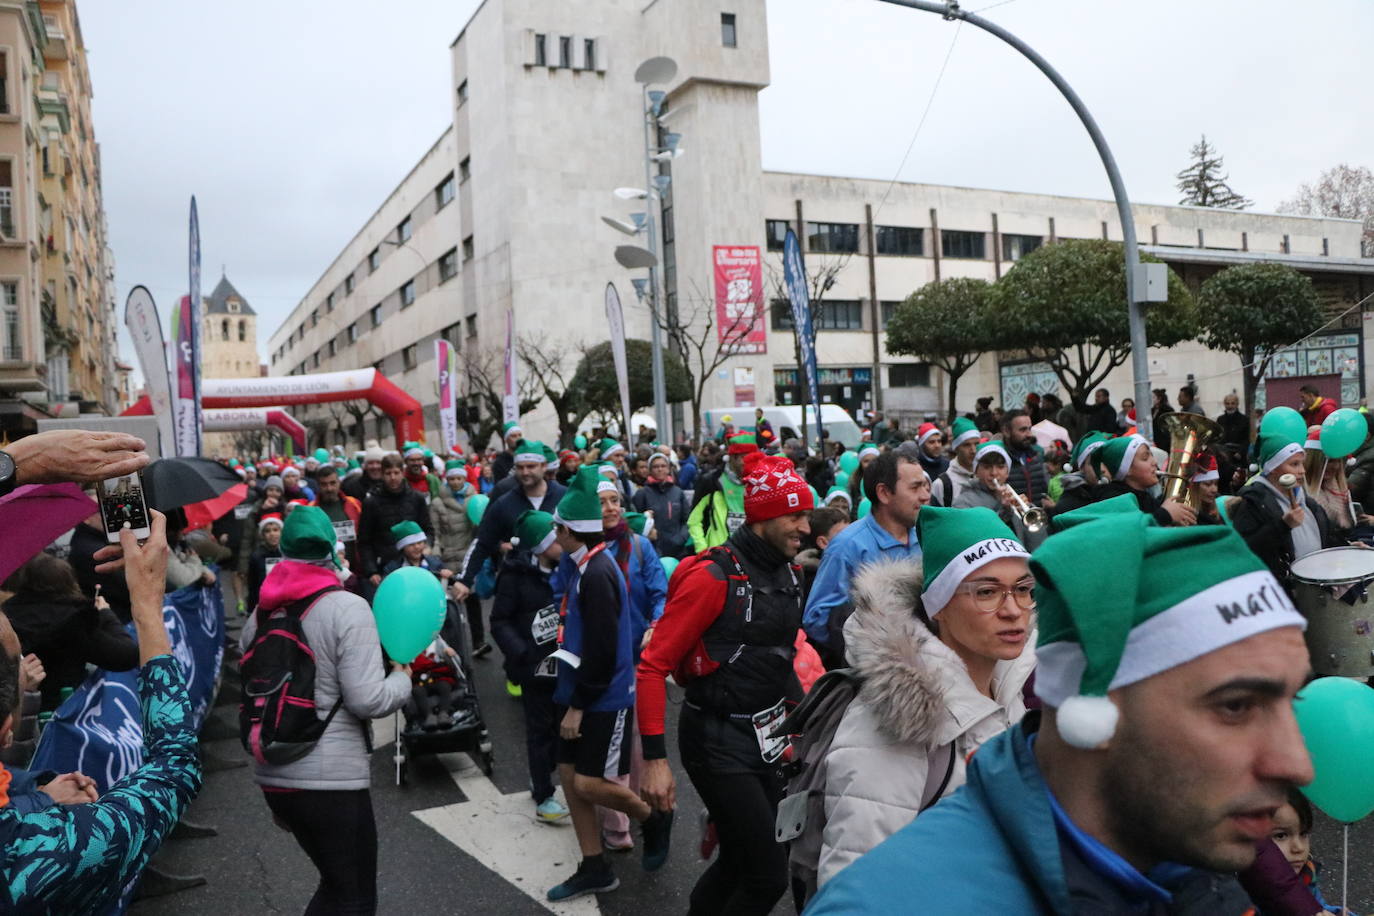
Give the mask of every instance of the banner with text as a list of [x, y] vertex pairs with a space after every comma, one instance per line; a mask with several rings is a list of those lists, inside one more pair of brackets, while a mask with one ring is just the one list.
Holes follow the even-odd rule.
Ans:
[[203, 411], [199, 395], [202, 389], [202, 321], [203, 303], [200, 292], [201, 270], [201, 243], [196, 199], [193, 194], [190, 201], [188, 241], [188, 288], [190, 307], [192, 388], [195, 393], [194, 405], [197, 448], [195, 454], [199, 454], [203, 436]]
[[[816, 357], [807, 277], [798, 240], [793, 230], [789, 227], [784, 242], [784, 281], [791, 307], [794, 328], [799, 344], [802, 366], [806, 379], [809, 399], [814, 411], [813, 415], [817, 429], [815, 441], [818, 449], [821, 443], [822, 425], [820, 421], [819, 398]], [[803, 436], [806, 437], [807, 412], [803, 409]]]
[[199, 394], [197, 386], [193, 337], [195, 332], [195, 310], [191, 307], [189, 297], [183, 296], [173, 311], [172, 320], [173, 335], [172, 350], [173, 408], [176, 432], [176, 455], [182, 457], [200, 455]]
[[126, 299], [125, 323], [131, 334], [135, 352], [139, 361], [153, 414], [158, 424], [160, 442], [158, 452], [159, 456], [170, 457], [176, 455], [176, 439], [165, 337], [156, 306], [150, 292], [144, 286], [135, 286]]
[[442, 451], [454, 455], [458, 454], [458, 430], [456, 396], [456, 386], [454, 382], [454, 373], [456, 366], [456, 353], [451, 343], [443, 339], [435, 339], [435, 362], [437, 374], [438, 396], [438, 410], [440, 425]]
[[616, 371], [623, 414], [622, 436], [628, 441], [631, 434], [631, 405], [630, 401], [625, 331], [622, 305], [613, 283], [608, 283], [605, 292], [605, 309], [609, 328], [612, 353]]
[[719, 246], [713, 246], [716, 313], [718, 339], [726, 351], [738, 355], [767, 353], [767, 333], [763, 297], [762, 263], [759, 248], [755, 246]]

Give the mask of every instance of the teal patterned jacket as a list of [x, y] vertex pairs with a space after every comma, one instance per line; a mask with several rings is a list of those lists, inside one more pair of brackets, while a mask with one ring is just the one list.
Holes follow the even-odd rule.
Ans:
[[119, 900], [126, 886], [139, 875], [200, 789], [202, 778], [190, 705], [180, 664], [169, 654], [152, 659], [140, 670], [139, 686], [145, 741], [145, 764], [110, 788], [96, 803], [53, 807], [23, 816], [6, 808], [0, 812], [0, 913], [88, 913], [105, 911]]

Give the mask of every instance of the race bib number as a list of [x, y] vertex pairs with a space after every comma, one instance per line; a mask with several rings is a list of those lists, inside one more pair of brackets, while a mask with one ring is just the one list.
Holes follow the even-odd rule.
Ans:
[[354, 523], [350, 520], [345, 520], [332, 523], [335, 532], [336, 540], [346, 543], [356, 540], [356, 535]]
[[274, 558], [265, 558], [265, 573], [270, 573], [275, 566], [282, 561], [282, 557], [276, 557]]
[[557, 638], [559, 626], [559, 613], [554, 606], [550, 605], [537, 612], [532, 623], [531, 634], [536, 644], [543, 645]]
[[786, 749], [790, 741], [788, 736], [771, 737], [772, 730], [785, 719], [784, 701], [780, 700], [774, 707], [754, 714], [751, 720], [760, 748], [762, 758], [765, 762], [772, 763], [779, 759]]
[[739, 513], [731, 512], [727, 514], [726, 524], [728, 533], [732, 535], [740, 529], [745, 524], [745, 516], [743, 512]]
[[249, 503], [235, 506], [233, 511], [235, 520], [241, 521], [248, 517], [252, 511], [253, 505]]
[[539, 662], [535, 669], [534, 674], [537, 677], [542, 677], [555, 678], [557, 675], [557, 659], [550, 655]]

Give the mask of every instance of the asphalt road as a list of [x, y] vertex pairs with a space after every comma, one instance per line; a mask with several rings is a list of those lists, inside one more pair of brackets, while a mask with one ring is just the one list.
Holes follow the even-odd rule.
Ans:
[[[700, 802], [681, 768], [674, 741], [668, 742], [679, 789], [673, 850], [667, 866], [651, 876], [641, 871], [637, 852], [610, 855], [622, 885], [616, 892], [551, 908], [542, 904], [543, 892], [573, 871], [578, 861], [571, 826], [535, 822], [527, 785], [520, 704], [505, 694], [498, 651], [474, 664], [483, 713], [497, 754], [493, 777], [488, 781], [463, 753], [417, 758], [410, 766], [407, 786], [396, 786], [391, 725], [385, 720], [376, 723], [372, 794], [380, 841], [378, 876], [381, 913], [610, 914], [617, 916], [686, 913], [689, 891], [704, 866], [697, 852]], [[139, 901], [132, 910], [140, 916], [295, 914], [303, 911], [316, 885], [315, 871], [288, 834], [275, 827], [246, 766], [209, 772], [201, 795], [192, 806], [187, 819], [217, 828], [215, 838], [170, 840], [155, 862], [170, 872], [204, 874], [208, 884], [172, 895]], [[1367, 866], [1374, 846], [1374, 819], [1367, 819], [1350, 831], [1350, 851], [1357, 865], [1350, 877], [1350, 906], [1356, 913], [1374, 913], [1374, 871]], [[1339, 903], [1342, 865], [1340, 826], [1319, 815], [1312, 848], [1324, 866], [1322, 885], [1328, 903]], [[204, 745], [211, 760], [236, 761], [245, 759], [236, 737], [236, 705], [216, 706]], [[776, 916], [794, 912], [786, 898], [773, 910]], [[669, 735], [676, 735], [676, 705], [670, 704]]]

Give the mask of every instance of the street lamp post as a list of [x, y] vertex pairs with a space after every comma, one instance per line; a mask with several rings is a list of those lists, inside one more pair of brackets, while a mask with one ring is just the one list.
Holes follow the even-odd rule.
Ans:
[[[1151, 398], [1145, 325], [1144, 302], [1167, 300], [1167, 285], [1157, 269], [1163, 265], [1145, 265], [1149, 273], [1141, 273], [1137, 241], [1131, 206], [1122, 178], [1102, 132], [1081, 99], [1057, 71], [1033, 49], [1014, 35], [996, 24], [960, 8], [957, 0], [938, 2], [931, 0], [881, 0], [887, 3], [938, 14], [947, 20], [961, 20], [986, 31], [1010, 45], [1028, 59], [1054, 84], [1071, 106], [1088, 132], [1106, 170], [1115, 200], [1122, 229], [1125, 258], [1125, 275], [1135, 400], [1137, 405], [1149, 404]], [[1152, 439], [1152, 426], [1149, 412], [1137, 408], [1137, 429], [1146, 439]]]

